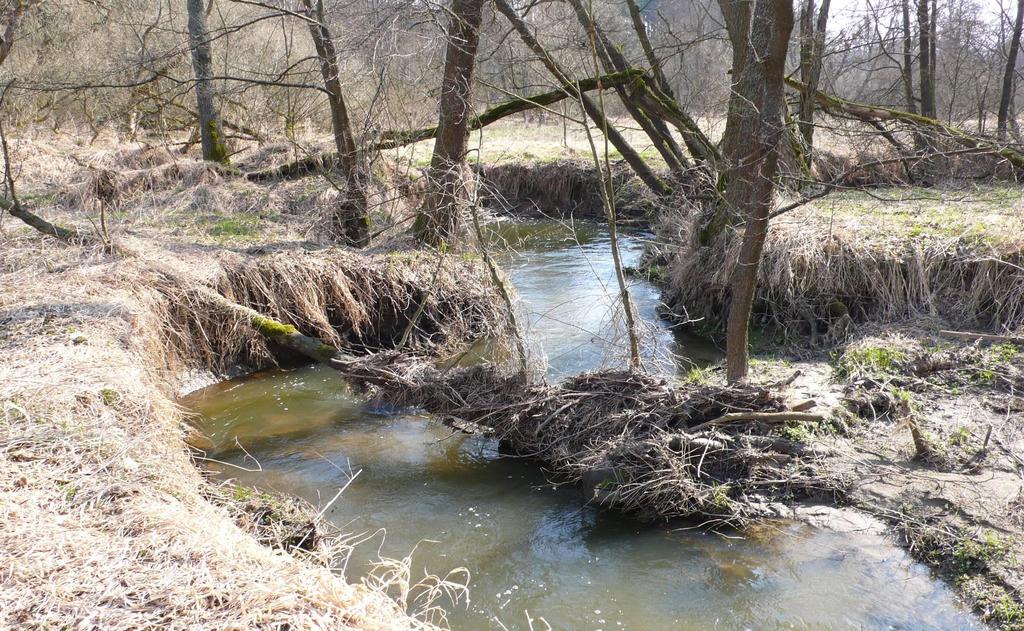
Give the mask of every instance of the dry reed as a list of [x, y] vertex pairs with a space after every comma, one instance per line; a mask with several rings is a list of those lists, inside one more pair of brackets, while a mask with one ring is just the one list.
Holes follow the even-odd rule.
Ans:
[[[833, 343], [847, 339], [853, 323], [874, 321], [891, 322], [923, 315], [939, 316], [953, 325], [995, 331], [1011, 331], [1024, 325], [1024, 244], [1017, 235], [1001, 233], [997, 226], [987, 229], [994, 239], [966, 230], [960, 233], [926, 232], [876, 221], [869, 215], [833, 215], [823, 208], [806, 208], [777, 219], [770, 228], [764, 250], [755, 302], [755, 320], [759, 325]], [[708, 245], [699, 245], [694, 216], [679, 216], [665, 222], [660, 234], [668, 257], [668, 286], [666, 300], [672, 312], [713, 333], [726, 318], [730, 274], [741, 240], [727, 232]]]

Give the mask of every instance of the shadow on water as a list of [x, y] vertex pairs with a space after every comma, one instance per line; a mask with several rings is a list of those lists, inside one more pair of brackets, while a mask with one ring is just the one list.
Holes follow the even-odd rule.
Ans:
[[[214, 386], [193, 395], [185, 402], [203, 415], [206, 431], [215, 445], [211, 468], [239, 483], [301, 496], [322, 507], [357, 469], [361, 474], [326, 515], [350, 532], [382, 532], [358, 549], [347, 570], [351, 580], [359, 577], [379, 550], [385, 556], [402, 557], [415, 547], [414, 577], [464, 566], [472, 571], [470, 604], [450, 612], [453, 629], [497, 628], [526, 629], [527, 611], [560, 629], [979, 629], [971, 617], [958, 609], [950, 591], [895, 547], [874, 536], [823, 531], [799, 523], [779, 522], [728, 537], [689, 529], [685, 524], [645, 525], [582, 505], [576, 489], [550, 485], [535, 463], [501, 456], [493, 439], [455, 434], [428, 418], [366, 407], [329, 368], [308, 367], [287, 371], [272, 371]], [[530, 337], [549, 356], [551, 378], [624, 361], [618, 345], [607, 234], [592, 226], [577, 231], [579, 244], [564, 227], [541, 224], [511, 230], [516, 251], [503, 256], [530, 315]], [[657, 290], [633, 280], [632, 292], [648, 325], [648, 358], [655, 364], [659, 344], [689, 351], [688, 339], [678, 340], [655, 316]], [[632, 236], [623, 243], [628, 257], [639, 257], [640, 239]]]

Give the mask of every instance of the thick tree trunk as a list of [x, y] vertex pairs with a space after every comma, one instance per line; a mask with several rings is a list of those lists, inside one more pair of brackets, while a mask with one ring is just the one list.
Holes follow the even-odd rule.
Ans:
[[220, 163], [228, 163], [228, 157], [221, 125], [216, 107], [211, 65], [210, 39], [206, 23], [203, 0], [187, 0], [188, 28], [194, 74], [196, 83], [195, 90], [199, 120], [199, 129], [203, 159]]
[[337, 62], [337, 54], [329, 28], [326, 23], [322, 0], [317, 0], [315, 7], [312, 0], [302, 0], [306, 15], [310, 19], [309, 26], [312, 39], [317, 53], [330, 108], [332, 129], [340, 167], [345, 180], [334, 214], [333, 231], [349, 245], [360, 247], [369, 244], [370, 222], [368, 211], [369, 205], [365, 179], [357, 145], [354, 138], [342, 89]]
[[[730, 383], [745, 380], [748, 372], [748, 331], [759, 268], [772, 205], [780, 141], [785, 132], [783, 114], [785, 110], [784, 87], [785, 59], [794, 19], [792, 0], [757, 0], [748, 17], [741, 20], [752, 29], [744, 30], [729, 27], [732, 44], [743, 51], [742, 70], [734, 79], [730, 101], [728, 125], [744, 143], [732, 142], [724, 156], [729, 180], [723, 199], [733, 216], [743, 217], [745, 224], [739, 255], [730, 280], [730, 306], [727, 324], [727, 378]], [[720, 0], [725, 15], [730, 16], [731, 0]]]
[[1006, 138], [1008, 126], [1008, 121], [1010, 117], [1015, 90], [1015, 73], [1024, 23], [1024, 0], [1018, 0], [1016, 15], [1009, 47], [1002, 85], [998, 115], [997, 136], [1001, 141]]
[[815, 21], [815, 0], [805, 0], [800, 16], [800, 70], [801, 80], [807, 87], [807, 91], [800, 94], [798, 117], [798, 124], [804, 144], [804, 149], [807, 163], [810, 164], [813, 151], [814, 117], [815, 103], [814, 96], [818, 88], [823, 59], [826, 30], [831, 0], [823, 0]]
[[[747, 58], [745, 41], [750, 32], [751, 23], [751, 14], [754, 3], [752, 0], [718, 0], [724, 18], [729, 39], [732, 45], [731, 83], [734, 87], [742, 74]], [[728, 103], [726, 125], [719, 147], [724, 159], [728, 160], [727, 156], [736, 156], [736, 145], [744, 143], [738, 124], [741, 118], [733, 109], [739, 105], [733, 92]], [[721, 186], [727, 185], [727, 177], [723, 172]]]
[[444, 71], [441, 88], [437, 133], [429, 173], [429, 193], [416, 221], [415, 232], [420, 240], [435, 246], [450, 244], [457, 240], [464, 208], [471, 200], [472, 175], [466, 162], [470, 124], [472, 120], [474, 72], [484, 0], [454, 0], [448, 29]]

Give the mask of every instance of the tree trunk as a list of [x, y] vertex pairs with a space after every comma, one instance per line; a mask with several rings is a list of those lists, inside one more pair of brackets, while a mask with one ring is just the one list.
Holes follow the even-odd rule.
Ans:
[[[989, 139], [972, 135], [967, 132], [938, 120], [917, 114], [880, 106], [849, 101], [827, 93], [818, 91], [815, 98], [820, 109], [831, 112], [839, 112], [846, 116], [852, 116], [872, 125], [882, 121], [894, 121], [902, 123], [913, 129], [916, 137], [921, 138], [927, 133], [940, 136], [969, 149], [979, 149], [999, 155], [1019, 169], [1024, 169], [1024, 154], [1011, 146], [994, 142]], [[798, 81], [786, 78], [787, 85], [797, 90], [803, 90], [804, 86]]]
[[[732, 63], [730, 71], [732, 85], [736, 86], [747, 59], [745, 42], [750, 32], [751, 13], [755, 0], [718, 0], [725, 22], [727, 33], [732, 46]], [[738, 105], [734, 91], [731, 94], [727, 107], [726, 127], [720, 142], [720, 148], [723, 158], [736, 155], [736, 145], [742, 142], [737, 124], [742, 118], [732, 109]], [[723, 172], [721, 186], [727, 185], [727, 176]], [[730, 168], [727, 164], [724, 171]]]
[[[0, 197], [0, 210], [5, 210], [31, 227], [43, 234], [71, 244], [85, 242], [85, 238], [77, 232], [52, 223], [24, 208], [20, 202], [15, 189], [15, 183], [9, 148], [2, 122], [0, 122], [0, 153], [4, 161], [3, 180], [8, 198]], [[0, 65], [4, 60], [0, 58]]]
[[[676, 175], [680, 177], [685, 167], [689, 165], [664, 122], [657, 118], [652, 118], [644, 109], [643, 102], [636, 98], [623, 85], [615, 85], [615, 90], [626, 110], [646, 134], [669, 168]], [[578, 20], [593, 40], [595, 51], [606, 73], [626, 71], [630, 69], [630, 64], [597, 24], [594, 18], [580, 0], [567, 0], [576, 14]]]
[[717, 169], [720, 158], [716, 147], [707, 137], [688, 113], [683, 110], [663, 70], [661, 60], [657, 57], [647, 31], [647, 26], [636, 0], [626, 0], [634, 29], [649, 65], [653, 83], [648, 89], [640, 92], [639, 96], [642, 106], [653, 116], [657, 116], [675, 126], [694, 160], [708, 167], [712, 173]]
[[1022, 27], [1024, 27], [1024, 0], [1018, 0], [1016, 15], [1010, 42], [1002, 85], [998, 115], [997, 136], [1001, 141], [1006, 138], [1010, 113], [1015, 91], [1015, 72], [1022, 34]]
[[823, 59], [826, 30], [831, 0], [823, 0], [816, 22], [814, 18], [814, 0], [806, 0], [801, 10], [800, 19], [800, 68], [801, 80], [807, 87], [807, 91], [800, 94], [798, 118], [798, 125], [803, 139], [806, 163], [810, 166], [813, 152], [814, 115], [815, 105], [814, 96], [818, 88]]
[[437, 133], [429, 173], [429, 193], [416, 221], [415, 232], [420, 240], [435, 246], [450, 244], [458, 237], [463, 209], [471, 200], [472, 175], [466, 162], [470, 126], [472, 121], [474, 71], [483, 9], [483, 0], [454, 0], [448, 31], [444, 70], [441, 88]]
[[933, 49], [932, 42], [933, 25], [929, 15], [929, 0], [918, 0], [919, 55], [920, 90], [921, 96], [921, 107], [920, 111], [923, 116], [930, 118], [936, 118], [935, 88], [934, 81], [934, 66], [932, 60]]
[[[471, 120], [469, 130], [476, 130], [518, 113], [526, 113], [532, 109], [549, 106], [573, 97], [575, 91], [589, 91], [597, 89], [598, 85], [606, 88], [618, 84], [633, 83], [642, 78], [643, 72], [637, 68], [623, 73], [616, 73], [565, 84], [554, 90], [534, 95], [518, 97], [495, 106]], [[339, 163], [335, 152], [328, 154], [313, 154], [283, 165], [246, 173], [246, 178], [253, 181], [295, 178], [332, 168]], [[382, 132], [380, 141], [363, 150], [380, 150], [393, 149], [437, 137], [438, 129], [437, 125], [418, 129]]]
[[194, 74], [196, 82], [195, 90], [199, 120], [199, 129], [203, 159], [211, 162], [228, 163], [228, 155], [214, 98], [214, 87], [211, 79], [212, 75], [210, 45], [210, 39], [206, 23], [203, 0], [187, 0], [188, 28]]
[[337, 54], [329, 28], [326, 23], [322, 0], [317, 0], [315, 7], [312, 0], [302, 0], [306, 15], [310, 19], [309, 28], [318, 57], [330, 108], [332, 129], [340, 167], [345, 181], [336, 206], [333, 221], [333, 232], [351, 246], [361, 247], [369, 244], [370, 222], [368, 211], [369, 204], [359, 150], [354, 138], [342, 89], [337, 62]]
[[913, 83], [913, 48], [909, 6], [909, 0], [902, 0], [903, 55], [902, 77], [907, 111], [913, 113], [917, 113], [917, 106], [914, 94]]
[[9, 9], [4, 17], [5, 24], [3, 33], [0, 37], [0, 65], [2, 65], [12, 50], [16, 34], [26, 10], [32, 2], [20, 1], [13, 4], [15, 5]]
[[[783, 114], [785, 110], [784, 86], [785, 60], [794, 19], [792, 0], [758, 0], [745, 19], [740, 17], [750, 30], [728, 27], [733, 47], [743, 51], [742, 71], [734, 77], [729, 107], [728, 127], [732, 128], [736, 138], [744, 141], [731, 143], [724, 157], [729, 178], [723, 199], [731, 215], [742, 217], [746, 222], [739, 254], [730, 282], [730, 305], [727, 326], [727, 380], [731, 383], [745, 380], [748, 372], [748, 332], [761, 257], [771, 212], [780, 141], [785, 133]], [[732, 0], [720, 0], [725, 16], [734, 15]]]

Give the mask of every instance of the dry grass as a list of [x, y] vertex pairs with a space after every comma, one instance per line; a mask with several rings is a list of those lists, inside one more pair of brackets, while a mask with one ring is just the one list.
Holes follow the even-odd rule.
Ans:
[[[186, 315], [206, 305], [189, 301], [191, 285], [221, 288], [330, 339], [369, 342], [393, 324], [387, 317], [424, 297], [431, 267], [414, 255], [362, 257], [347, 253], [297, 252], [268, 255], [232, 253], [170, 243], [164, 249], [147, 240], [123, 238], [130, 257], [116, 260], [97, 251], [57, 246], [18, 229], [4, 237], [0, 258], [0, 410], [0, 568], [0, 626], [7, 628], [77, 627], [113, 629], [176, 628], [419, 628], [427, 625], [377, 587], [349, 585], [316, 561], [344, 551], [345, 540], [320, 538], [316, 553], [290, 554], [260, 544], [231, 502], [211, 501], [210, 489], [186, 450], [184, 416], [172, 401], [187, 367], [216, 369], [238, 362], [269, 362], [269, 349], [241, 325], [209, 312], [194, 318]], [[446, 277], [433, 291], [424, 320], [427, 324], [463, 318], [470, 328], [490, 317], [492, 307], [472, 304], [484, 294]], [[444, 344], [470, 332], [456, 327], [450, 335], [425, 332], [421, 344]], [[438, 614], [420, 598], [415, 605], [425, 617]], [[445, 592], [434, 585], [427, 596]]]
[[[954, 325], [996, 331], [1014, 330], [1024, 325], [1024, 204], [1019, 189], [993, 187], [943, 192], [918, 189], [879, 190], [870, 195], [843, 194], [779, 217], [772, 223], [765, 246], [755, 309], [760, 324], [800, 335], [823, 335], [837, 343], [848, 335], [850, 322], [894, 321], [925, 314], [943, 318]], [[681, 215], [665, 224], [661, 235], [670, 259], [668, 300], [675, 312], [698, 321], [712, 332], [723, 320], [727, 302], [729, 275], [740, 241], [728, 233], [709, 246], [699, 248], [692, 218]]]

